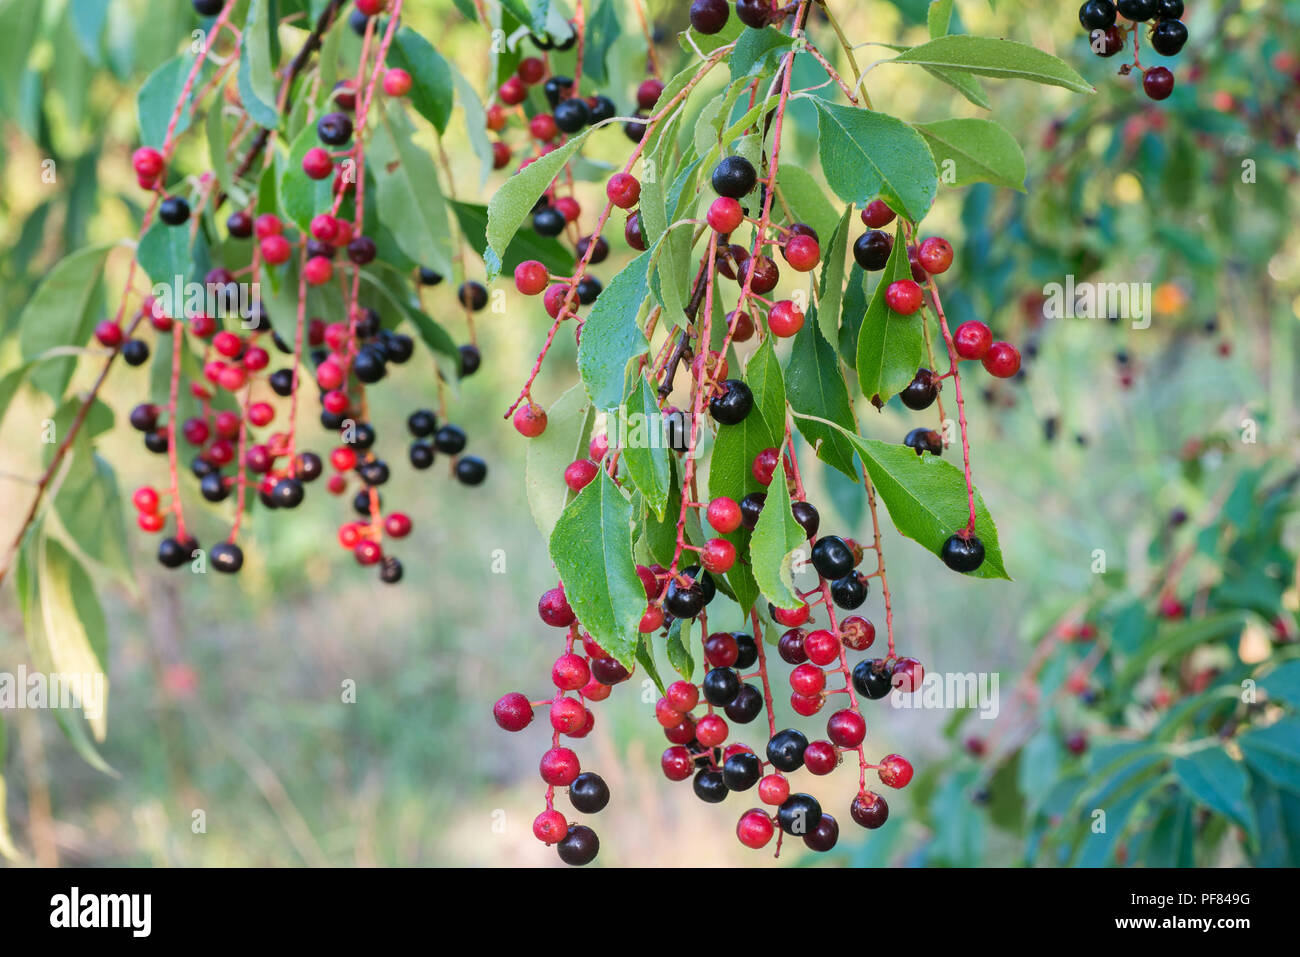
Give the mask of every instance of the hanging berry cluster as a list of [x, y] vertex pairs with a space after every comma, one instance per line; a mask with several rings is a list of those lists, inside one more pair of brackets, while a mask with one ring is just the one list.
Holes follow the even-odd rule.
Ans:
[[1140, 33], [1143, 24], [1150, 24], [1147, 33], [1149, 44], [1161, 56], [1172, 57], [1180, 53], [1188, 38], [1188, 32], [1183, 22], [1184, 2], [1180, 0], [1088, 0], [1079, 9], [1079, 21], [1089, 35], [1090, 45], [1096, 55], [1109, 58], [1118, 54], [1131, 42], [1133, 62], [1122, 66], [1120, 72], [1126, 75], [1135, 70], [1141, 75], [1144, 93], [1152, 100], [1164, 100], [1170, 96], [1174, 87], [1174, 74], [1165, 66], [1142, 67], [1140, 61]]
[[[514, 267], [515, 290], [541, 298], [551, 323], [537, 360], [507, 416], [528, 440], [529, 500], [561, 579], [538, 603], [543, 622], [565, 630], [564, 648], [552, 671], [553, 698], [508, 693], [494, 707], [501, 728], [522, 732], [539, 706], [550, 708], [552, 739], [539, 768], [548, 790], [533, 833], [572, 865], [593, 861], [600, 844], [590, 826], [570, 823], [556, 807], [556, 789], [569, 787], [572, 807], [585, 814], [604, 808], [609, 791], [560, 740], [587, 736], [595, 722], [589, 706], [640, 667], [661, 693], [653, 711], [669, 742], [661, 767], [670, 781], [692, 779], [695, 794], [709, 804], [757, 787], [758, 804], [738, 817], [737, 837], [753, 849], [797, 835], [811, 850], [829, 851], [838, 839], [838, 820], [790, 777], [800, 770], [825, 776], [847, 757], [858, 762], [858, 790], [842, 799], [850, 819], [868, 830], [886, 822], [889, 804], [873, 787], [903, 788], [914, 772], [902, 755], [869, 758], [863, 701], [919, 690], [925, 668], [897, 650], [877, 505], [882, 500], [899, 529], [957, 571], [984, 578], [1006, 578], [995, 527], [973, 483], [960, 361], [979, 360], [994, 377], [1016, 376], [1020, 353], [975, 318], [950, 329], [935, 279], [954, 263], [951, 244], [916, 228], [937, 194], [941, 139], [872, 110], [854, 54], [830, 8], [802, 1], [782, 8], [739, 0], [736, 25], [725, 0], [695, 0], [682, 44], [691, 61], [675, 78], [661, 82], [652, 43], [635, 115], [603, 117], [556, 145], [546, 119], [529, 124], [541, 145], [489, 203], [488, 264], [530, 216], [536, 232], [568, 233], [580, 259], [572, 273], [558, 274], [535, 259]], [[811, 454], [862, 484], [873, 523], [866, 547], [847, 535], [820, 534], [821, 515], [807, 494], [800, 459]], [[571, 160], [589, 133], [622, 122], [635, 148], [605, 185], [605, 204], [587, 230], [580, 207], [563, 203], [574, 180]], [[912, 411], [939, 404], [940, 429], [916, 428], [899, 444], [861, 438], [843, 364], [856, 371], [858, 389], [879, 410], [895, 395]], [[789, 104], [800, 96], [817, 105], [821, 170], [845, 212], [829, 216], [811, 178], [784, 159]], [[547, 409], [532, 394], [555, 336], [565, 322], [574, 323], [580, 382]], [[789, 666], [790, 709], [804, 719], [829, 709], [823, 736], [815, 739], [777, 719], [768, 646]], [[584, 296], [587, 267], [611, 254], [606, 228], [618, 211], [633, 259], [608, 285]], [[935, 45], [976, 75], [990, 50], [980, 38], [939, 35], [897, 59], [926, 64]], [[1064, 63], [1013, 42], [1042, 83], [1089, 89]], [[795, 56], [813, 59], [848, 106], [793, 86]], [[875, 581], [884, 601], [886, 647], [881, 657], [849, 660], [875, 643], [876, 625], [858, 613]], [[842, 77], [810, 35], [813, 19], [826, 25], [853, 77]], [[733, 77], [718, 94], [700, 94], [703, 79], [725, 62]], [[520, 71], [497, 92], [515, 98], [544, 73]], [[751, 747], [734, 730], [766, 714], [767, 733]], [[584, 91], [566, 80], [548, 101], [555, 114]], [[959, 419], [950, 435], [939, 395], [951, 386]], [[990, 121], [955, 121], [971, 137], [989, 135]], [[664, 656], [681, 677], [665, 685], [657, 670]], [[962, 469], [940, 457], [959, 440]], [[869, 231], [851, 240], [854, 213]], [[585, 24], [574, 20], [580, 60]], [[946, 352], [946, 372], [935, 355], [935, 338]], [[845, 270], [850, 244], [857, 269]], [[696, 680], [695, 655], [707, 666]]]

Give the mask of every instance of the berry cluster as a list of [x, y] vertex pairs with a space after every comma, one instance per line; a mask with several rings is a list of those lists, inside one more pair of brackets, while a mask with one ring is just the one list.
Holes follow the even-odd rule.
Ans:
[[1183, 22], [1184, 0], [1087, 0], [1079, 10], [1079, 22], [1088, 33], [1093, 52], [1102, 57], [1113, 57], [1125, 48], [1126, 38], [1131, 38], [1134, 58], [1132, 64], [1125, 64], [1120, 70], [1124, 75], [1136, 69], [1141, 75], [1144, 92], [1151, 100], [1163, 100], [1169, 97], [1174, 87], [1174, 74], [1163, 65], [1143, 69], [1139, 61], [1139, 32], [1143, 23], [1150, 23], [1148, 38], [1151, 46], [1160, 56], [1173, 57], [1180, 53], [1188, 38], [1188, 32]]

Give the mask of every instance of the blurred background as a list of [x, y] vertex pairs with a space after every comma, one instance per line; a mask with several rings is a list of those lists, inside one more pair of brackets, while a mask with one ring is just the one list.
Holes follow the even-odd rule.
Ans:
[[[1272, 590], [1241, 601], [1270, 654], [1290, 660], [1296, 632], [1294, 473], [1300, 270], [1296, 138], [1300, 120], [1300, 2], [1187, 2], [1188, 47], [1171, 62], [1177, 89], [1161, 104], [1090, 52], [1072, 6], [959, 0], [955, 21], [972, 34], [1012, 37], [1060, 55], [1098, 87], [1087, 99], [1055, 88], [987, 81], [993, 117], [1013, 131], [1029, 160], [1028, 194], [981, 186], [943, 191], [924, 229], [952, 239], [958, 260], [942, 284], [951, 322], [980, 317], [1025, 354], [1024, 375], [996, 385], [977, 368], [969, 407], [975, 476], [998, 526], [1012, 583], [964, 581], [888, 528], [884, 536], [899, 647], [937, 672], [999, 674], [1001, 714], [895, 709], [883, 700], [869, 710], [868, 754], [905, 753], [919, 770], [909, 790], [890, 793], [891, 822], [869, 833], [847, 823], [857, 770], [847, 765], [815, 788], [842, 823], [840, 846], [818, 864], [1023, 864], [1037, 854], [1033, 809], [1090, 759], [1070, 738], [1130, 740], [1147, 734], [1151, 716], [1097, 701], [1110, 672], [1069, 683], [1088, 651], [1069, 651], [1068, 630], [1131, 605], [1154, 623], [1162, 599], [1176, 593], [1194, 618], [1225, 579], [1258, 580], [1253, 563], [1232, 565], [1219, 523], [1234, 492], [1246, 497], [1236, 525], [1255, 514], [1262, 488], [1284, 500], [1261, 532]], [[483, 368], [462, 383], [449, 411], [491, 470], [484, 486], [465, 488], [439, 468], [414, 473], [395, 450], [406, 414], [434, 402], [432, 361], [424, 351], [372, 394], [372, 422], [393, 436], [394, 477], [383, 494], [415, 521], [402, 553], [407, 580], [384, 587], [335, 543], [346, 503], [312, 494], [292, 520], [252, 520], [240, 577], [168, 575], [122, 503], [131, 572], [94, 576], [108, 622], [111, 695], [99, 770], [44, 711], [1, 712], [10, 859], [46, 865], [556, 865], [556, 856], [529, 833], [543, 790], [534, 769], [548, 736], [540, 721], [521, 735], [502, 734], [490, 718], [492, 701], [513, 689], [541, 698], [558, 643], [534, 613], [536, 597], [557, 580], [523, 497], [524, 443], [503, 419], [546, 333], [546, 316], [504, 282], [509, 307], [476, 323]], [[15, 319], [43, 274], [70, 250], [135, 235], [142, 211], [129, 160], [136, 141], [135, 92], [151, 71], [188, 41], [197, 21], [188, 1], [0, 2], [0, 375], [16, 364]], [[597, 822], [603, 865], [781, 865], [739, 846], [732, 833], [742, 800], [707, 806], [658, 771], [664, 739], [634, 678], [598, 707], [595, 731], [577, 746], [585, 768], [603, 775], [615, 796]], [[0, 421], [0, 538], [10, 542], [29, 503], [49, 401], [23, 389]], [[1065, 276], [1153, 284], [1154, 322], [1145, 330], [1120, 320], [1043, 318], [1042, 287]], [[123, 491], [166, 480], [160, 459], [146, 455], [124, 418], [148, 391], [148, 372], [117, 367], [100, 396], [121, 424], [96, 440]], [[976, 108], [925, 75], [882, 65], [867, 80], [876, 107], [911, 120], [977, 115]], [[407, 17], [486, 95], [485, 34], [448, 0], [408, 5]], [[850, 38], [890, 43], [924, 41], [926, 3], [869, 0], [839, 14]], [[870, 521], [856, 490], [805, 456], [823, 529], [870, 540]], [[626, 114], [645, 66], [639, 26], [620, 3], [628, 55], [611, 56], [607, 93]], [[459, 195], [483, 197], [465, 119], [459, 109], [445, 138]], [[30, 663], [12, 584], [0, 591], [0, 671]], [[687, 5], [649, 2], [666, 76], [685, 61], [676, 43]], [[533, 394], [548, 403], [572, 385], [574, 343], [563, 332]], [[894, 402], [879, 414], [859, 402], [863, 434], [899, 442], [914, 418]], [[1236, 629], [1225, 661], [1179, 663], [1163, 676], [1173, 696], [1191, 692], [1198, 673], [1242, 664]], [[1181, 863], [1242, 864], [1255, 852], [1207, 835]], [[425, 294], [425, 308], [466, 342], [465, 323], [447, 283]], [[628, 144], [617, 137], [597, 145], [591, 159], [618, 163]], [[1111, 847], [1101, 863], [1131, 863], [1141, 835]], [[815, 169], [815, 143], [794, 143], [790, 156]], [[597, 208], [603, 174], [594, 163], [585, 208]], [[625, 259], [622, 240], [597, 274], [607, 280]], [[326, 432], [308, 422], [307, 446], [328, 451]], [[81, 360], [74, 383], [87, 388], [99, 364]], [[815, 863], [796, 841], [781, 859]], [[879, 624], [884, 612], [875, 593], [864, 612]], [[1197, 555], [1165, 573], [1186, 542]], [[284, 28], [285, 49], [297, 49], [302, 31]]]

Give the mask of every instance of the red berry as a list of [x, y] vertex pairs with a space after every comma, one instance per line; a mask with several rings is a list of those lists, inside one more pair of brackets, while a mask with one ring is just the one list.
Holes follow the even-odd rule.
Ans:
[[546, 289], [543, 299], [544, 308], [553, 319], [558, 317], [565, 300], [570, 290], [569, 285], [555, 284]]
[[538, 604], [539, 615], [545, 623], [554, 627], [568, 627], [577, 619], [569, 605], [562, 584], [545, 592], [540, 598]]
[[827, 735], [837, 745], [844, 748], [856, 748], [865, 738], [866, 724], [860, 713], [851, 709], [843, 709], [832, 714], [827, 723]]
[[736, 555], [735, 547], [728, 541], [722, 538], [714, 538], [707, 541], [700, 553], [700, 561], [704, 568], [711, 573], [724, 573], [730, 570], [735, 563]]
[[640, 193], [640, 184], [636, 178], [626, 173], [616, 173], [607, 183], [606, 191], [608, 199], [616, 206], [623, 209], [630, 209], [637, 205]]
[[151, 147], [145, 146], [139, 148], [133, 153], [132, 160], [133, 168], [139, 177], [146, 180], [155, 180], [162, 172], [164, 165], [164, 158], [159, 151]]
[[808, 272], [815, 268], [820, 259], [820, 248], [817, 240], [810, 236], [804, 235], [796, 235], [788, 240], [783, 250], [783, 254], [787, 262], [796, 270], [800, 272]]
[[825, 672], [819, 667], [810, 663], [799, 664], [791, 673], [789, 680], [792, 688], [795, 692], [805, 697], [811, 697], [820, 693], [825, 687]]
[[534, 260], [529, 260], [519, 264], [516, 268], [514, 274], [516, 287], [522, 294], [531, 296], [539, 294], [545, 289], [549, 279], [547, 269], [541, 262]]
[[386, 4], [386, 0], [356, 0], [356, 8], [367, 17], [373, 17], [384, 11]]
[[260, 249], [263, 259], [270, 264], [276, 265], [286, 262], [292, 254], [292, 246], [282, 235], [274, 234], [263, 238], [260, 242]]
[[1000, 378], [1009, 378], [1015, 375], [1020, 367], [1020, 353], [1008, 342], [994, 342], [983, 359], [983, 365], [990, 374]]
[[707, 221], [710, 227], [719, 233], [726, 234], [731, 232], [738, 228], [744, 221], [744, 213], [740, 204], [736, 199], [728, 197], [718, 197], [710, 206], [706, 216]]
[[409, 534], [412, 527], [412, 523], [409, 517], [403, 513], [395, 512], [386, 517], [384, 523], [386, 533], [395, 538], [402, 538]]
[[572, 783], [581, 771], [577, 756], [570, 748], [554, 747], [544, 753], [539, 764], [540, 775], [546, 784], [557, 787], [565, 787]]
[[992, 343], [992, 333], [987, 325], [977, 320], [969, 320], [958, 327], [953, 335], [955, 350], [961, 358], [971, 360], [983, 359], [988, 352]]
[[875, 637], [875, 627], [871, 622], [858, 616], [852, 616], [840, 622], [840, 634], [842, 643], [847, 647], [856, 651], [863, 651], [870, 647]]
[[1163, 100], [1170, 96], [1174, 87], [1174, 74], [1164, 66], [1157, 66], [1147, 70], [1143, 77], [1143, 90], [1151, 100]]
[[655, 704], [655, 717], [659, 724], [667, 729], [680, 724], [684, 716], [682, 712], [674, 707], [666, 698], [661, 697]]
[[810, 661], [817, 665], [825, 666], [839, 659], [840, 640], [830, 631], [820, 629], [807, 634], [804, 640], [804, 649]]
[[533, 402], [527, 402], [519, 407], [514, 414], [513, 423], [517, 431], [522, 435], [529, 438], [535, 437], [543, 433], [547, 425], [547, 416], [545, 410]]
[[508, 105], [517, 105], [523, 102], [527, 95], [526, 86], [518, 76], [511, 76], [501, 84], [498, 90], [498, 96], [502, 102]]
[[151, 514], [157, 511], [159, 504], [159, 496], [156, 490], [148, 486], [143, 486], [135, 491], [133, 495], [133, 503], [140, 512]]
[[902, 315], [913, 315], [921, 308], [923, 299], [922, 289], [915, 280], [898, 280], [890, 283], [886, 291], [886, 303], [891, 310]]
[[953, 250], [951, 245], [947, 240], [940, 237], [930, 237], [923, 241], [918, 251], [918, 259], [921, 265], [930, 274], [941, 274], [949, 268], [953, 260]]
[[768, 326], [772, 333], [781, 338], [788, 338], [799, 332], [804, 322], [804, 314], [792, 300], [780, 300], [771, 307], [768, 317]]
[[772, 805], [780, 805], [789, 797], [790, 787], [788, 780], [782, 775], [774, 772], [765, 776], [759, 781], [758, 790], [760, 800], [765, 804]]
[[783, 609], [779, 608], [773, 609], [772, 614], [775, 621], [785, 627], [790, 628], [797, 628], [808, 621], [810, 614], [809, 606], [805, 603], [791, 609]]
[[880, 779], [885, 785], [895, 788], [903, 788], [909, 783], [913, 776], [913, 767], [906, 759], [897, 754], [890, 754], [882, 759], [878, 772]]
[[511, 156], [511, 152], [507, 144], [499, 140], [492, 142], [493, 160], [493, 168], [498, 170], [503, 168], [509, 163]]
[[412, 78], [406, 71], [398, 68], [393, 68], [386, 71], [383, 81], [383, 88], [386, 95], [396, 97], [404, 96], [410, 91], [412, 84]]
[[761, 485], [770, 486], [780, 457], [777, 448], [769, 448], [763, 450], [755, 457], [751, 470], [754, 477]]
[[701, 744], [707, 747], [712, 747], [720, 744], [725, 741], [729, 730], [726, 721], [716, 714], [709, 714], [701, 718], [696, 724], [696, 737]]
[[586, 721], [587, 709], [577, 698], [562, 697], [553, 703], [550, 710], [550, 722], [554, 730], [567, 735], [572, 735], [576, 732], [580, 732]]
[[919, 660], [909, 657], [897, 659], [893, 665], [891, 670], [892, 686], [903, 693], [911, 693], [919, 690], [924, 679], [925, 669]]
[[677, 711], [683, 714], [687, 713], [697, 705], [699, 700], [699, 690], [695, 685], [687, 681], [679, 680], [670, 684], [666, 690], [666, 698], [669, 704]]
[[585, 659], [576, 654], [567, 653], [557, 658], [553, 666], [551, 674], [553, 682], [560, 690], [570, 691], [582, 688], [591, 678], [589, 667]]
[[323, 256], [313, 256], [306, 261], [303, 270], [303, 275], [307, 284], [313, 286], [319, 286], [329, 282], [333, 276], [333, 264], [331, 260]]
[[681, 781], [691, 777], [694, 772], [694, 765], [692, 755], [684, 746], [674, 746], [665, 750], [661, 758], [661, 768], [668, 779], [674, 781]]
[[662, 609], [657, 606], [649, 606], [644, 614], [638, 627], [639, 633], [648, 634], [654, 632], [662, 626], [664, 619], [664, 615]]
[[279, 235], [282, 231], [283, 225], [279, 217], [271, 213], [266, 213], [258, 216], [255, 222], [255, 234], [259, 240], [272, 235]]
[[801, 695], [794, 691], [790, 698], [792, 709], [802, 716], [810, 716], [818, 712], [824, 704], [824, 697], [821, 693], [811, 696]]
[[728, 324], [732, 331], [733, 342], [740, 343], [748, 341], [754, 333], [754, 324], [747, 312], [733, 312], [728, 314], [727, 319]]
[[[496, 722], [504, 730], [515, 732], [523, 730], [533, 719], [533, 709], [527, 697], [521, 693], [515, 692], [504, 695], [495, 703], [493, 711]], [[354, 525], [349, 525], [340, 530], [340, 540], [347, 544], [344, 538], [344, 529], [356, 530]]]
[[864, 828], [873, 829], [881, 827], [886, 821], [888, 817], [888, 805], [884, 798], [872, 791], [864, 790], [857, 795], [851, 805], [850, 813], [854, 821]]
[[540, 813], [533, 822], [533, 833], [539, 840], [548, 845], [556, 844], [566, 837], [568, 830], [568, 823], [560, 812], [553, 809], [548, 809]]
[[358, 542], [354, 549], [354, 555], [359, 563], [363, 565], [371, 565], [379, 562], [382, 558], [382, 550], [377, 542], [366, 540]]
[[712, 667], [729, 667], [735, 664], [739, 656], [739, 646], [734, 636], [725, 632], [718, 632], [709, 636], [703, 645], [706, 658]]
[[747, 847], [754, 849], [760, 849], [770, 842], [775, 830], [773, 823], [767, 813], [759, 809], [752, 809], [745, 812], [738, 821], [737, 828], [737, 836], [740, 842]]
[[589, 484], [597, 475], [599, 468], [596, 463], [589, 460], [579, 460], [572, 463], [565, 469], [564, 480], [567, 486], [575, 492], [579, 492]]
[[326, 149], [319, 147], [313, 147], [305, 153], [302, 162], [302, 170], [311, 178], [317, 180], [326, 179], [333, 171], [333, 161]]
[[111, 320], [103, 320], [96, 325], [94, 331], [95, 338], [104, 346], [108, 348], [116, 348], [124, 339], [123, 329], [118, 323]]
[[581, 208], [576, 199], [570, 196], [564, 196], [556, 199], [552, 205], [564, 215], [566, 222], [576, 222], [581, 213]]
[[865, 225], [873, 229], [878, 229], [890, 223], [895, 217], [895, 213], [884, 201], [877, 199], [869, 203], [862, 211], [861, 218]]
[[639, 108], [649, 110], [655, 106], [664, 88], [664, 83], [654, 78], [643, 81], [637, 88], [636, 97]]
[[832, 743], [824, 740], [819, 740], [808, 743], [804, 753], [804, 761], [807, 768], [813, 775], [825, 775], [833, 771], [839, 762], [839, 755]]
[[517, 75], [524, 84], [533, 85], [541, 81], [545, 75], [545, 63], [538, 57], [527, 57], [522, 60], [517, 68]]
[[538, 140], [545, 142], [555, 139], [559, 135], [559, 130], [552, 115], [547, 113], [541, 113], [531, 118], [529, 122], [529, 130], [531, 135]]
[[251, 424], [256, 427], [263, 427], [268, 424], [274, 417], [274, 407], [266, 402], [258, 402], [251, 405], [248, 410], [248, 419]]
[[723, 496], [712, 499], [707, 507], [706, 514], [709, 525], [719, 533], [727, 534], [736, 530], [740, 526], [742, 517], [739, 505], [733, 499]]

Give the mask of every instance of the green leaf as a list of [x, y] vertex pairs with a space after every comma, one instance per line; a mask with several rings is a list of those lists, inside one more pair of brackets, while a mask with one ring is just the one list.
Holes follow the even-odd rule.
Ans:
[[[573, 252], [555, 238], [541, 236], [528, 227], [519, 231], [510, 244], [503, 257], [503, 271], [512, 272], [516, 266], [527, 260], [541, 261], [551, 273], [565, 275], [572, 274], [576, 261]], [[478, 255], [486, 248], [487, 205], [458, 201], [453, 201], [451, 205], [465, 241]]]
[[594, 127], [589, 127], [563, 145], [535, 161], [522, 171], [510, 177], [493, 196], [488, 205], [487, 248], [484, 257], [489, 282], [499, 274], [503, 255], [511, 241], [541, 195], [550, 185], [563, 166], [583, 143]]
[[[669, 452], [663, 440], [663, 421], [655, 391], [643, 376], [637, 376], [637, 387], [624, 408], [624, 419], [628, 424], [628, 442], [620, 447], [632, 481], [644, 496], [647, 504], [661, 520], [665, 518], [665, 512], [672, 475]], [[631, 419], [635, 414], [640, 420]], [[639, 420], [641, 429], [636, 428]]]
[[926, 358], [922, 314], [903, 317], [889, 309], [885, 296], [890, 282], [912, 278], [901, 223], [897, 228], [892, 251], [861, 322], [857, 338], [856, 368], [862, 392], [880, 406], [910, 383]]
[[965, 97], [971, 103], [986, 110], [991, 109], [992, 104], [979, 81], [972, 75], [954, 70], [925, 66], [925, 71], [939, 80], [955, 89]]
[[627, 668], [633, 668], [639, 639], [639, 623], [646, 610], [646, 595], [632, 558], [631, 505], [605, 471], [601, 471], [563, 511], [550, 537], [549, 552], [564, 585], [566, 597], [583, 629], [602, 647]]
[[1254, 728], [1238, 736], [1237, 740], [1249, 765], [1280, 788], [1300, 795], [1300, 718], [1288, 717], [1264, 728]]
[[806, 223], [814, 228], [820, 236], [830, 236], [834, 231], [838, 220], [836, 210], [827, 199], [825, 190], [808, 171], [801, 166], [791, 163], [783, 163], [778, 169], [777, 177], [778, 209], [782, 200], [790, 209], [793, 221]]
[[998, 39], [960, 35], [949, 35], [936, 38], [912, 48], [899, 55], [892, 62], [953, 69], [1000, 79], [1022, 79], [1049, 85], [1059, 86], [1076, 92], [1091, 93], [1095, 90], [1087, 81], [1063, 61], [1034, 47], [1008, 39]]
[[586, 24], [585, 47], [583, 64], [585, 75], [598, 85], [605, 85], [610, 78], [607, 63], [609, 50], [622, 33], [622, 29], [618, 19], [616, 0], [600, 0]]
[[192, 281], [202, 281], [208, 258], [206, 239], [202, 230], [196, 232], [191, 245], [189, 229], [170, 226], [158, 220], [154, 223], [141, 239], [137, 251], [137, 259], [141, 268], [153, 283], [173, 287], [173, 296], [176, 288], [176, 277], [180, 275], [182, 284]]
[[778, 608], [793, 609], [802, 604], [793, 583], [792, 566], [795, 554], [806, 549], [808, 543], [806, 535], [792, 513], [784, 462], [782, 460], [769, 488], [766, 501], [757, 522], [750, 541], [750, 557], [753, 576], [762, 594]]
[[[1278, 700], [1286, 702], [1294, 708], [1300, 709], [1300, 659], [1294, 659], [1280, 665], [1259, 680], [1258, 684], [1267, 694], [1270, 700]], [[0, 410], [4, 403], [0, 400]]]
[[[193, 54], [186, 52], [168, 60], [154, 70], [141, 86], [137, 96], [137, 113], [141, 143], [161, 150], [165, 144], [167, 130], [194, 61]], [[177, 137], [189, 127], [193, 92], [192, 88], [180, 112], [174, 132]]]
[[451, 275], [453, 250], [452, 237], [446, 202], [438, 182], [438, 173], [432, 158], [412, 141], [413, 129], [399, 102], [386, 102], [382, 122], [377, 125], [371, 146], [377, 160], [373, 167], [378, 185], [380, 216], [391, 230], [400, 248], [413, 260], [443, 275]]
[[787, 51], [793, 44], [793, 37], [772, 27], [765, 27], [761, 29], [747, 29], [742, 32], [736, 42], [735, 48], [728, 57], [731, 79], [734, 81], [753, 72], [756, 68], [768, 60], [774, 51]]
[[453, 70], [453, 80], [466, 121], [466, 126], [471, 146], [480, 163], [479, 185], [485, 183], [494, 163], [493, 148], [482, 119], [484, 112], [483, 104], [472, 84], [457, 70]]
[[309, 150], [320, 145], [316, 127], [309, 125], [300, 132], [292, 144], [287, 162], [280, 172], [278, 183], [278, 194], [281, 210], [286, 217], [305, 233], [309, 232], [311, 220], [316, 216], [331, 209], [333, 204], [333, 176], [318, 180], [307, 175], [302, 166], [303, 158]]
[[694, 666], [694, 661], [690, 651], [690, 632], [695, 619], [676, 619], [670, 628], [668, 633], [666, 649], [668, 658], [671, 665], [683, 679], [689, 681], [693, 680]]
[[1247, 773], [1241, 764], [1230, 757], [1222, 747], [1215, 745], [1186, 756], [1174, 757], [1173, 773], [1184, 789], [1199, 803], [1237, 823], [1250, 835], [1253, 841], [1257, 839], [1256, 822], [1247, 795], [1249, 784]]
[[818, 287], [817, 304], [817, 317], [821, 333], [828, 343], [838, 339], [838, 321], [843, 297], [848, 238], [853, 207], [849, 205], [840, 219], [831, 238], [829, 245], [823, 254], [824, 263]]
[[569, 388], [547, 411], [547, 428], [541, 435], [528, 440], [525, 471], [525, 484], [528, 503], [535, 522], [545, 538], [549, 539], [569, 497], [569, 489], [562, 479], [564, 469], [575, 460], [586, 457], [595, 413], [581, 384]]
[[133, 584], [125, 527], [122, 516], [121, 499], [115, 475], [111, 467], [91, 448], [89, 432], [82, 431], [74, 442], [71, 463], [67, 474], [54, 500], [54, 508], [63, 526], [84, 554], [120, 576], [129, 584]]
[[[836, 352], [822, 336], [817, 322], [806, 322], [794, 339], [784, 378], [790, 406], [797, 412], [832, 421], [845, 430], [856, 431], [853, 409]], [[842, 472], [855, 483], [858, 479], [853, 447], [841, 433], [813, 420], [795, 417], [795, 425], [823, 461]]]
[[636, 661], [642, 666], [646, 673], [652, 680], [660, 695], [664, 694], [665, 688], [655, 662], [650, 635], [641, 635], [637, 638], [635, 655]]
[[226, 134], [222, 106], [225, 101], [225, 83], [215, 92], [205, 118], [205, 127], [209, 161], [218, 184], [241, 206], [247, 204], [247, 197], [243, 190], [235, 183], [227, 157], [228, 139]]
[[985, 182], [1023, 192], [1026, 173], [1025, 159], [1018, 143], [1002, 126], [990, 120], [974, 118], [960, 118], [920, 124], [916, 127], [929, 143], [933, 155], [941, 170], [946, 174], [946, 164], [951, 163], [956, 178], [943, 180], [948, 185], [961, 186], [976, 182]]
[[[96, 294], [111, 245], [101, 244], [81, 249], [58, 262], [45, 277], [23, 310], [18, 320], [21, 354], [24, 360], [32, 360], [47, 350], [60, 346], [84, 344], [89, 340], [97, 317], [93, 311], [98, 302]], [[52, 359], [30, 373], [29, 382], [58, 401], [68, 385], [76, 365], [75, 357]]]
[[455, 92], [452, 70], [447, 62], [425, 38], [409, 27], [403, 26], [398, 31], [388, 52], [388, 61], [393, 66], [407, 71], [413, 77], [409, 99], [416, 110], [428, 120], [440, 134], [445, 132], [454, 104]]
[[916, 130], [895, 117], [869, 110], [838, 105], [818, 98], [812, 98], [819, 115], [819, 153], [823, 171], [830, 186], [843, 201], [862, 205], [879, 196], [911, 220], [919, 222], [927, 213], [937, 194], [938, 178], [933, 158], [925, 141]]
[[[864, 439], [833, 423], [823, 422], [848, 438], [866, 466], [872, 482], [899, 532], [938, 556], [947, 537], [966, 527], [969, 519], [968, 495], [963, 471], [941, 458], [928, 454], [920, 456], [906, 446]], [[975, 492], [976, 518], [975, 534], [985, 546], [985, 561], [970, 577], [1009, 579], [1004, 567], [995, 525], [977, 488]]]
[[603, 411], [616, 408], [623, 402], [627, 368], [630, 362], [648, 351], [649, 344], [637, 322], [648, 298], [647, 263], [651, 253], [647, 250], [622, 269], [601, 292], [583, 326], [582, 338], [578, 348], [578, 369], [587, 392], [595, 406]]
[[267, 129], [275, 129], [279, 123], [276, 82], [272, 52], [273, 33], [278, 25], [271, 12], [272, 0], [250, 0], [242, 35], [242, 54], [239, 65], [238, 88], [245, 109], [254, 122]]
[[933, 0], [927, 10], [927, 26], [932, 39], [946, 35], [949, 31], [953, 5], [953, 0]]

